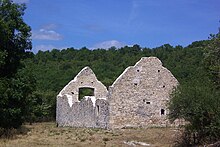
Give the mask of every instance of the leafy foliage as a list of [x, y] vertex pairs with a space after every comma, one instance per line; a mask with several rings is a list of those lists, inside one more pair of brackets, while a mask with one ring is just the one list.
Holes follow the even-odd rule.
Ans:
[[[36, 78], [37, 84], [37, 99], [41, 99], [44, 103], [46, 109], [41, 109], [46, 113], [40, 113], [44, 116], [37, 115], [37, 118], [41, 117], [45, 118], [50, 118], [55, 117], [55, 113], [50, 112], [55, 112], [56, 100], [56, 96], [61, 89], [72, 79], [73, 79], [80, 70], [86, 66], [91, 67], [97, 76], [98, 79], [108, 87], [112, 84], [115, 80], [123, 71], [127, 67], [135, 64], [141, 57], [148, 56], [155, 56], [159, 58], [163, 61], [164, 66], [168, 68], [180, 82], [187, 81], [197, 78], [206, 74], [205, 70], [202, 66], [203, 50], [202, 48], [207, 41], [199, 41], [194, 45], [192, 44], [191, 46], [184, 48], [182, 46], [178, 46], [174, 47], [168, 44], [163, 45], [159, 47], [153, 49], [145, 48], [141, 48], [138, 44], [131, 47], [126, 46], [119, 49], [113, 47], [107, 50], [103, 49], [90, 50], [86, 48], [79, 49], [69, 48], [61, 50], [54, 49], [51, 51], [39, 51], [36, 55], [32, 55], [32, 58], [25, 60], [25, 64], [27, 68], [33, 72]], [[35, 103], [39, 108], [43, 107], [41, 103]], [[52, 94], [49, 98], [47, 93]]]
[[[183, 118], [189, 122], [190, 122], [186, 129], [189, 139], [189, 143], [196, 143], [206, 139], [214, 140], [219, 137], [219, 102], [219, 91], [215, 89], [215, 86], [210, 78], [210, 72], [206, 68], [204, 59], [206, 57], [204, 48], [206, 48], [211, 42], [209, 39], [204, 41], [196, 41], [186, 47], [178, 46], [174, 47], [168, 44], [163, 45], [159, 47], [151, 49], [147, 48], [142, 48], [137, 45], [130, 47], [126, 46], [119, 49], [111, 48], [107, 50], [103, 49], [90, 50], [86, 48], [79, 49], [70, 48], [62, 50], [55, 50], [42, 52], [40, 51], [31, 59], [25, 60], [25, 63], [28, 68], [32, 70], [36, 77], [38, 95], [36, 98], [44, 102], [44, 105], [40, 102], [35, 103], [34, 107], [36, 107], [35, 112], [41, 112], [34, 114], [35, 118], [50, 118], [55, 116], [55, 112], [56, 100], [56, 96], [61, 89], [85, 66], [89, 66], [93, 69], [97, 76], [108, 88], [123, 71], [127, 67], [136, 63], [142, 56], [157, 56], [163, 63], [174, 75], [180, 83], [180, 85], [173, 98], [170, 104], [170, 111], [172, 112], [170, 116], [171, 119]], [[51, 97], [47, 96], [48, 91]]]
[[94, 96], [94, 89], [92, 88], [80, 88], [79, 91], [79, 101], [83, 99], [84, 96]]
[[19, 127], [26, 118], [27, 115], [28, 117], [28, 113], [29, 99], [31, 98], [31, 94], [34, 89], [35, 81], [32, 77], [28, 75], [29, 74], [23, 71], [25, 70], [20, 70], [15, 76], [15, 77], [9, 79], [3, 78], [0, 81], [1, 84], [0, 89], [0, 99], [1, 97], [0, 104], [0, 111], [1, 117], [0, 122], [0, 126], [4, 128], [8, 128], [15, 127], [15, 128]]
[[215, 35], [211, 35], [211, 43], [205, 48], [206, 50], [205, 62], [207, 67], [210, 72], [212, 76], [212, 79], [218, 88], [220, 88], [220, 27], [219, 29], [219, 33]]
[[212, 36], [211, 40], [203, 42], [204, 43], [202, 46], [198, 46], [198, 41], [188, 47], [194, 47], [203, 49], [204, 54], [201, 54], [201, 64], [196, 63], [194, 64], [200, 67], [195, 68], [191, 68], [197, 72], [191, 78], [181, 83], [181, 84], [173, 94], [173, 98], [171, 100], [169, 104], [170, 113], [169, 116], [171, 120], [180, 119], [185, 119], [188, 123], [185, 128], [185, 142], [182, 142], [187, 146], [200, 143], [203, 141], [215, 141], [220, 139], [220, 95], [219, 86], [220, 80], [219, 76], [220, 68], [220, 59], [219, 53], [220, 49], [219, 34]]
[[219, 95], [220, 93], [216, 91], [213, 89], [213, 85], [203, 79], [198, 81], [193, 81], [180, 85], [178, 89], [175, 91], [174, 96], [169, 105], [170, 112], [170, 116], [171, 120], [179, 119], [183, 119], [187, 121], [188, 123], [186, 126], [186, 130], [187, 134], [191, 134], [188, 137], [187, 141], [188, 145], [191, 144], [201, 143], [201, 141], [209, 140], [210, 141], [215, 141], [215, 140], [220, 138], [220, 99]]
[[22, 60], [27, 56], [26, 50], [31, 49], [30, 32], [30, 27], [24, 22], [22, 17], [25, 9], [25, 5], [20, 5], [13, 3], [9, 0], [1, 0], [0, 3], [0, 64], [0, 123], [0, 127], [7, 128], [15, 127], [16, 128], [20, 126], [28, 115], [28, 109], [29, 99], [35, 87], [35, 79], [32, 75], [31, 71], [27, 69], [23, 68]]
[[24, 15], [24, 11], [26, 8], [24, 4], [20, 5], [13, 3], [9, 0], [1, 0], [0, 3], [0, 42], [1, 46], [0, 55], [2, 57], [0, 63], [0, 76], [3, 77], [9, 77], [16, 73], [17, 71], [20, 67], [20, 61], [25, 55], [25, 50], [31, 49], [31, 42], [30, 37], [31, 35], [30, 30], [31, 30], [29, 26], [24, 22], [22, 16]]
[[[56, 101], [56, 96], [63, 87], [68, 82], [85, 66], [89, 66], [93, 69], [97, 76], [107, 87], [111, 85], [116, 78], [122, 73], [125, 68], [136, 63], [142, 56], [157, 56], [163, 63], [174, 75], [181, 84], [173, 94], [173, 97], [169, 104], [170, 114], [169, 116], [171, 120], [180, 119], [185, 119], [188, 123], [186, 127], [186, 132], [188, 140], [187, 145], [195, 144], [208, 139], [212, 141], [220, 138], [220, 94], [219, 90], [220, 86], [220, 33], [211, 36], [210, 40], [198, 41], [194, 42], [186, 47], [178, 46], [174, 47], [168, 44], [163, 45], [152, 49], [146, 48], [141, 48], [138, 44], [131, 47], [126, 46], [119, 49], [112, 47], [107, 50], [103, 49], [90, 50], [85, 47], [79, 49], [69, 48], [62, 50], [53, 49], [52, 51], [39, 51], [36, 55], [26, 51], [31, 49], [31, 29], [23, 20], [24, 11], [26, 6], [22, 4], [16, 4], [9, 0], [0, 0], [0, 119], [0, 127], [7, 128], [18, 127], [25, 121], [42, 121], [54, 119], [55, 115]], [[93, 91], [88, 89], [81, 94], [92, 95]]]

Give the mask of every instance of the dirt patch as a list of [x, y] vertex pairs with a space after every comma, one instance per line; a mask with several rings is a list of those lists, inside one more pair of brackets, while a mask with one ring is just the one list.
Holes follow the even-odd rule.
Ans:
[[174, 128], [147, 128], [127, 129], [109, 130], [97, 129], [81, 128], [59, 127], [59, 129], [53, 121], [48, 123], [37, 123], [30, 125], [24, 125], [29, 131], [25, 134], [17, 135], [12, 139], [0, 139], [0, 147], [12, 147], [16, 146], [23, 147], [30, 146], [34, 147], [39, 146], [43, 146], [58, 147], [56, 146], [68, 147], [72, 146], [81, 147], [85, 146], [92, 147], [115, 147], [138, 146], [144, 146], [144, 144], [154, 147], [169, 147], [173, 145], [175, 139], [179, 132]]

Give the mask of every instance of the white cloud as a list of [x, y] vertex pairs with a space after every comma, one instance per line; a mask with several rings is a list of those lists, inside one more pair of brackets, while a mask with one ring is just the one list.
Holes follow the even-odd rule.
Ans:
[[13, 0], [14, 3], [28, 3], [30, 1], [28, 0]]
[[118, 48], [123, 47], [127, 44], [118, 41], [116, 40], [108, 40], [110, 41], [106, 41], [93, 45], [95, 46], [91, 49], [103, 48], [101, 49], [108, 49], [114, 46], [114, 47]]
[[32, 39], [43, 40], [62, 40], [63, 38], [63, 36], [55, 31], [56, 30], [52, 30], [56, 28], [56, 25], [54, 24], [50, 24], [43, 26], [40, 30], [36, 31], [33, 31], [32, 34]]

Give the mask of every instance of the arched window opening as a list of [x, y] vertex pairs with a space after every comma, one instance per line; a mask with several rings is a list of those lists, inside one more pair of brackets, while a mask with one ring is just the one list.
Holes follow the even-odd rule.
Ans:
[[79, 95], [78, 100], [81, 101], [82, 100], [84, 96], [94, 96], [94, 88], [90, 88], [84, 87], [83, 88], [79, 88]]

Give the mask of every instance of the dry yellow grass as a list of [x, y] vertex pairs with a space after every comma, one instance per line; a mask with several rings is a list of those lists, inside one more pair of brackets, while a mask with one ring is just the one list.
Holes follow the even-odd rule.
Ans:
[[[59, 129], [53, 121], [48, 123], [36, 123], [32, 125], [25, 125], [23, 126], [29, 130], [26, 134], [21, 135], [17, 135], [14, 139], [0, 139], [0, 147], [35, 147], [39, 146], [42, 147], [46, 146], [55, 147], [85, 147], [83, 146], [90, 147], [125, 147], [129, 146], [129, 141], [132, 145], [131, 141], [142, 142], [149, 144], [153, 147], [169, 147], [173, 145], [175, 139], [178, 132], [175, 128], [150, 128], [142, 129], [144, 128], [132, 129], [125, 129], [111, 130], [95, 129], [81, 128], [59, 127]], [[136, 146], [141, 146], [140, 144], [136, 144]]]

